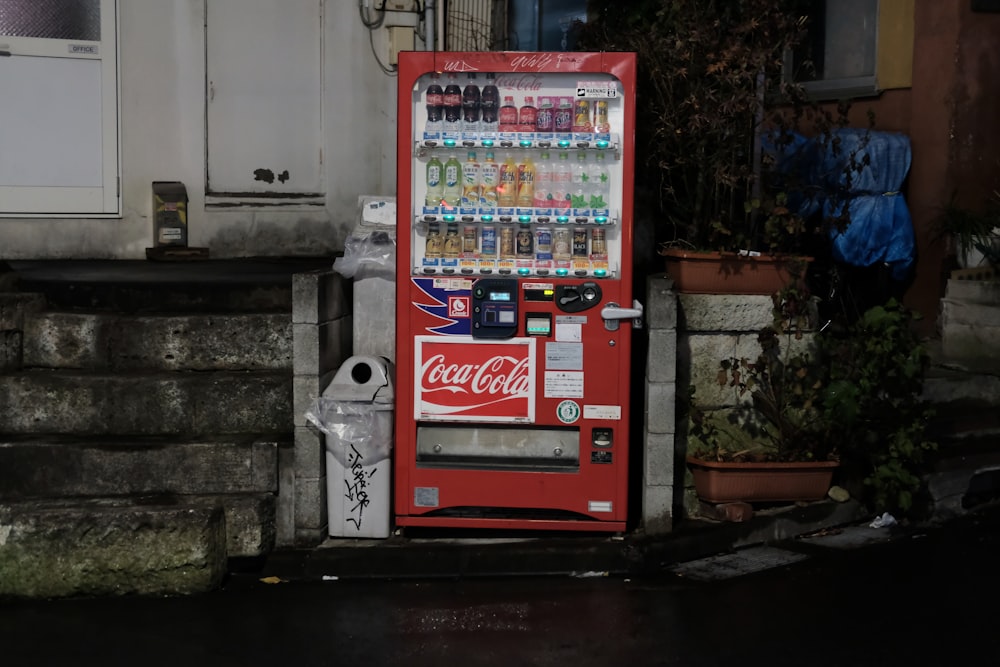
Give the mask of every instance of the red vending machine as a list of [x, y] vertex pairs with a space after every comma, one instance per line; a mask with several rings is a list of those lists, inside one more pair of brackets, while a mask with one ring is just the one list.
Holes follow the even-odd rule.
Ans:
[[397, 234], [397, 383], [394, 504], [397, 526], [624, 531], [628, 486], [630, 352], [632, 328], [640, 323], [642, 307], [633, 300], [631, 259], [635, 60], [631, 53], [413, 52], [400, 54], [399, 71]]

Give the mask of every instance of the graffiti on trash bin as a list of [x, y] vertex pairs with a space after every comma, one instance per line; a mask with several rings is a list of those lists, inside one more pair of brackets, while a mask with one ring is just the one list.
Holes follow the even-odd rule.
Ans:
[[346, 521], [355, 525], [356, 529], [360, 529], [362, 521], [363, 510], [371, 503], [367, 489], [369, 481], [377, 470], [373, 467], [367, 474], [363, 468], [362, 462], [363, 456], [356, 448], [352, 442], [347, 462], [353, 479], [345, 479], [346, 491], [345, 498], [350, 502], [355, 504], [348, 509], [352, 516], [346, 517]]

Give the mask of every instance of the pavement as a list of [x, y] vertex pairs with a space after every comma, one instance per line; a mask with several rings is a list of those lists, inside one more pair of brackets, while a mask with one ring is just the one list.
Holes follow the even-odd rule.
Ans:
[[606, 576], [655, 577], [680, 564], [807, 536], [835, 536], [846, 545], [883, 540], [916, 527], [909, 524], [873, 529], [868, 526], [872, 519], [858, 502], [823, 501], [758, 510], [747, 522], [729, 522], [689, 519], [680, 523], [674, 532], [650, 537], [637, 532], [613, 536], [517, 532], [480, 534], [443, 531], [406, 532], [383, 540], [331, 538], [316, 548], [276, 551], [263, 559], [231, 563], [235, 574], [253, 574], [282, 581], [436, 579], [524, 576], [602, 577]]

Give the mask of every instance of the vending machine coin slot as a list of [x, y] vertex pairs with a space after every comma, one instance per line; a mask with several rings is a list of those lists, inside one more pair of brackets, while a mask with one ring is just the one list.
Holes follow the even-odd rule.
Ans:
[[480, 279], [475, 282], [472, 291], [472, 338], [499, 339], [511, 338], [517, 335], [518, 323], [517, 289], [519, 284], [516, 279]]
[[555, 301], [560, 310], [572, 313], [584, 311], [599, 304], [602, 297], [602, 291], [600, 285], [595, 282], [585, 282], [575, 285], [561, 285], [556, 287]]
[[611, 428], [594, 428], [592, 431], [592, 442], [595, 447], [604, 448], [608, 448], [612, 446], [613, 442], [613, 433]]

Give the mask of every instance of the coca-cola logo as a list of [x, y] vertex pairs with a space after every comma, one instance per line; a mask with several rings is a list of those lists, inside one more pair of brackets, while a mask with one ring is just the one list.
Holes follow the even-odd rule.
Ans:
[[467, 364], [447, 363], [444, 354], [435, 354], [423, 364], [421, 386], [423, 394], [445, 391], [457, 394], [500, 396], [512, 398], [525, 397], [529, 395], [529, 368], [528, 359], [519, 359], [503, 355], [497, 355], [479, 364]]
[[530, 74], [518, 75], [497, 76], [496, 80], [496, 84], [499, 89], [505, 90], [528, 91], [539, 91], [542, 87], [542, 80], [540, 76]]
[[522, 420], [533, 416], [534, 381], [531, 348], [525, 344], [495, 343], [442, 344], [436, 341], [425, 341], [418, 354], [417, 402], [419, 415], [423, 417], [496, 419], [501, 420]]

